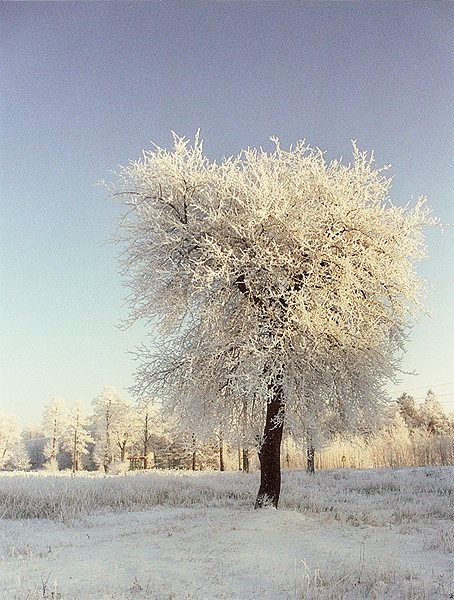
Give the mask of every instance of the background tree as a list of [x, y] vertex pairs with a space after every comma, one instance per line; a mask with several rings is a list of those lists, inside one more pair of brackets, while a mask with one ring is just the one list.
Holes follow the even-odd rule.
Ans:
[[219, 457], [219, 471], [223, 472], [226, 469], [225, 464], [224, 452], [225, 448], [225, 429], [222, 423], [217, 430], [215, 435], [218, 447]]
[[221, 414], [230, 422], [239, 397], [256, 398], [266, 412], [259, 450], [261, 480], [256, 507], [269, 501], [277, 507], [280, 490], [280, 449], [285, 414], [303, 410], [310, 396], [317, 402], [319, 412], [334, 411], [346, 427], [360, 421], [366, 422], [387, 401], [382, 382], [395, 373], [409, 324], [407, 318], [421, 308], [418, 299], [422, 287], [413, 265], [425, 255], [421, 227], [430, 220], [422, 198], [413, 209], [396, 207], [388, 198], [389, 182], [372, 158], [354, 148], [354, 164], [326, 163], [322, 152], [299, 143], [288, 152], [281, 149], [276, 139], [274, 152], [250, 150], [216, 164], [206, 159], [198, 135], [192, 148], [187, 140], [174, 135], [174, 152], [156, 147], [118, 172], [119, 180], [113, 191], [129, 211], [121, 223], [118, 241], [123, 243], [122, 262], [124, 277], [131, 288], [130, 321], [145, 319], [156, 339], [153, 352], [145, 348], [140, 354], [136, 391], [140, 395], [160, 394], [167, 407], [188, 417], [197, 436], [203, 427], [213, 430], [213, 419]]
[[9, 458], [7, 466], [14, 470], [27, 470], [31, 467], [31, 463], [27, 449], [27, 448], [22, 438], [11, 447]]
[[397, 400], [397, 407], [398, 411], [405, 422], [410, 431], [411, 431], [420, 425], [420, 418], [419, 414], [418, 409], [416, 405], [414, 397], [407, 393], [403, 393]]
[[[345, 430], [344, 425], [337, 412], [329, 409], [320, 411], [320, 406], [323, 406], [323, 399], [316, 396], [316, 391], [310, 389], [302, 390], [302, 394], [306, 394], [306, 401], [302, 403], [299, 411], [293, 411], [287, 416], [286, 425], [284, 432], [292, 437], [295, 445], [304, 456], [307, 473], [315, 473], [316, 451], [320, 452], [330, 441], [335, 435]], [[362, 423], [359, 419], [356, 424], [361, 427]], [[372, 427], [373, 422], [370, 416], [369, 423]], [[374, 421], [377, 421], [378, 415], [376, 415]]]
[[17, 417], [0, 413], [0, 468], [7, 464], [11, 457], [15, 446], [20, 442], [20, 426]]
[[63, 437], [63, 445], [66, 450], [71, 453], [72, 472], [78, 472], [81, 467], [81, 457], [89, 452], [87, 447], [93, 440], [87, 429], [88, 425], [88, 419], [86, 416], [84, 407], [82, 401], [76, 401], [73, 406], [69, 415], [67, 428]]
[[112, 429], [115, 438], [115, 442], [119, 450], [119, 458], [122, 463], [126, 462], [128, 452], [132, 447], [139, 434], [141, 426], [141, 415], [130, 404], [125, 401], [120, 399], [116, 406]]
[[100, 395], [95, 398], [92, 403], [94, 410], [93, 418], [95, 438], [94, 461], [102, 467], [107, 474], [110, 466], [115, 459], [117, 452], [115, 442], [115, 429], [118, 407], [121, 403], [120, 397], [114, 386], [106, 386], [102, 391]]
[[94, 413], [95, 443], [94, 459], [97, 464], [101, 465], [107, 473], [113, 461], [118, 460], [122, 463], [126, 461], [127, 450], [131, 447], [136, 438], [139, 425], [137, 411], [121, 398], [114, 386], [106, 386], [98, 397], [93, 400]]
[[146, 470], [150, 466], [155, 466], [149, 464], [148, 455], [152, 449], [150, 444], [154, 434], [156, 434], [156, 428], [157, 412], [154, 399], [150, 398], [146, 398], [142, 400], [137, 412], [137, 437], [140, 450], [144, 458], [144, 467]]
[[421, 424], [429, 433], [439, 435], [447, 433], [449, 429], [449, 420], [435, 394], [430, 388], [426, 395], [424, 402], [421, 406], [419, 412], [419, 417]]
[[35, 439], [39, 439], [44, 437], [44, 431], [43, 433], [42, 423], [33, 423], [35, 424], [30, 424], [23, 428], [21, 434], [24, 441]]
[[52, 471], [59, 470], [58, 457], [61, 447], [62, 441], [67, 425], [68, 418], [66, 405], [64, 399], [60, 397], [55, 397], [44, 407], [43, 422], [43, 429], [47, 439], [43, 452], [46, 460], [45, 466]]
[[30, 463], [30, 468], [35, 469], [43, 467], [44, 460], [43, 449], [46, 442], [44, 432], [42, 427], [42, 423], [27, 425], [21, 433]]

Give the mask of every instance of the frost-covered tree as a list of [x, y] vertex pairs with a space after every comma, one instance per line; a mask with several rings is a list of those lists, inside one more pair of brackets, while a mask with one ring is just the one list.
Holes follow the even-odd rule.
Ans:
[[148, 456], [151, 449], [150, 444], [153, 434], [156, 434], [156, 426], [157, 412], [155, 402], [155, 400], [151, 398], [144, 398], [137, 410], [137, 438], [140, 449], [144, 458], [144, 468], [146, 469], [150, 466], [148, 460]]
[[117, 410], [117, 406], [121, 401], [119, 395], [113, 386], [106, 386], [98, 396], [94, 399], [92, 403], [94, 410], [93, 420], [95, 432], [94, 462], [102, 466], [105, 472], [108, 472], [110, 466], [114, 460], [116, 451], [114, 436], [114, 426]]
[[275, 151], [249, 150], [216, 164], [204, 156], [198, 135], [193, 146], [175, 134], [173, 152], [157, 147], [118, 171], [118, 180], [111, 190], [128, 210], [119, 227], [118, 242], [124, 244], [121, 257], [124, 277], [132, 292], [129, 298], [130, 322], [144, 318], [153, 336], [153, 350], [141, 350], [135, 390], [140, 395], [160, 394], [166, 407], [185, 416], [188, 428], [199, 437], [204, 429], [214, 431], [222, 414], [227, 422], [239, 412], [244, 398], [257, 402], [264, 413], [263, 432], [259, 441], [261, 480], [256, 507], [269, 501], [277, 507], [280, 490], [280, 449], [285, 414], [298, 413], [302, 419], [333, 410], [345, 426], [368, 421], [386, 400], [382, 382], [395, 373], [406, 336], [409, 317], [421, 308], [419, 298], [422, 285], [413, 267], [425, 254], [421, 227], [430, 220], [422, 198], [412, 208], [395, 206], [389, 198], [390, 181], [381, 169], [374, 168], [374, 158], [354, 148], [354, 163], [326, 162], [323, 153], [300, 143], [286, 152], [275, 138]]
[[419, 414], [418, 409], [416, 405], [414, 397], [407, 393], [403, 393], [397, 400], [397, 407], [398, 411], [405, 422], [408, 428], [411, 430], [415, 429], [420, 423], [420, 418]]
[[383, 427], [375, 439], [382, 447], [382, 451], [384, 459], [382, 464], [376, 466], [405, 466], [408, 462], [407, 453], [410, 441], [410, 430], [408, 424], [399, 410], [397, 410], [390, 421]]
[[141, 419], [139, 414], [130, 404], [122, 400], [117, 406], [113, 428], [115, 441], [120, 453], [119, 459], [123, 464], [126, 460], [126, 456], [127, 452], [132, 446], [139, 433], [139, 430], [141, 426]]
[[43, 422], [43, 428], [47, 441], [43, 450], [46, 461], [44, 466], [52, 471], [58, 470], [58, 455], [61, 448], [63, 436], [67, 427], [68, 419], [66, 404], [63, 398], [59, 397], [55, 397], [44, 407]]
[[97, 464], [101, 465], [106, 473], [114, 460], [119, 460], [123, 463], [126, 459], [126, 451], [134, 441], [134, 437], [137, 431], [137, 413], [128, 403], [123, 400], [113, 386], [106, 386], [98, 397], [93, 400], [95, 435], [95, 444], [94, 459]]
[[449, 424], [449, 419], [445, 413], [433, 390], [429, 389], [426, 395], [424, 402], [421, 406], [419, 412], [419, 416], [421, 424], [429, 433], [437, 435], [448, 433], [450, 427]]
[[44, 436], [43, 428], [41, 423], [37, 423], [33, 424], [30, 424], [23, 428], [21, 435], [24, 441], [35, 439], [43, 438]]
[[[291, 436], [294, 444], [305, 457], [306, 469], [308, 473], [315, 473], [316, 459], [315, 453], [321, 451], [336, 435], [345, 431], [345, 427], [337, 412], [331, 409], [326, 409], [320, 412], [320, 406], [321, 402], [314, 402], [312, 401], [301, 414], [297, 411], [293, 411], [287, 417], [284, 433]], [[372, 427], [372, 420], [378, 422], [378, 414], [375, 419], [370, 418], [370, 424]], [[311, 407], [312, 409], [312, 414], [309, 413]], [[360, 421], [357, 425], [362, 425]]]
[[68, 423], [67, 428], [63, 436], [63, 446], [71, 455], [71, 460], [72, 470], [74, 473], [79, 471], [81, 466], [81, 457], [89, 452], [87, 447], [93, 440], [88, 430], [88, 421], [82, 401], [76, 401], [73, 406], [69, 414]]
[[10, 455], [8, 463], [13, 469], [18, 470], [27, 470], [31, 467], [31, 463], [27, 449], [27, 447], [22, 439], [15, 443], [11, 448]]
[[0, 413], [0, 468], [4, 466], [10, 459], [15, 446], [20, 442], [20, 427], [17, 417]]

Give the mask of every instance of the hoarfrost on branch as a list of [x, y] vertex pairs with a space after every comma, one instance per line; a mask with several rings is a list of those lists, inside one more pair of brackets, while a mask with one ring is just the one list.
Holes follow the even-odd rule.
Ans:
[[119, 180], [112, 191], [129, 210], [120, 224], [117, 241], [122, 244], [121, 265], [129, 289], [130, 322], [145, 318], [153, 338], [153, 349], [142, 348], [136, 376], [137, 395], [159, 394], [168, 410], [179, 413], [188, 428], [200, 434], [213, 432], [220, 423], [229, 423], [233, 432], [242, 426], [246, 412], [250, 422], [262, 417], [279, 388], [280, 408], [274, 418], [312, 424], [335, 419], [344, 426], [367, 422], [386, 400], [382, 383], [396, 373], [412, 317], [421, 309], [420, 299], [424, 286], [415, 271], [415, 263], [426, 255], [421, 226], [434, 223], [422, 197], [411, 207], [397, 207], [389, 198], [390, 180], [383, 169], [374, 168], [374, 158], [353, 147], [353, 163], [326, 162], [323, 153], [302, 143], [285, 152], [274, 137], [275, 151], [248, 150], [218, 163], [209, 161], [203, 154], [201, 141], [197, 135], [193, 144], [174, 134], [174, 151], [156, 147], [117, 172]]

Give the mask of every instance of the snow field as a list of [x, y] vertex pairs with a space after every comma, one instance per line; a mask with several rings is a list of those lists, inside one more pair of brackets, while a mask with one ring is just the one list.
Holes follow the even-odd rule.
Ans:
[[50, 599], [184, 599], [299, 599], [310, 600], [367, 598], [446, 599], [454, 596], [454, 467], [321, 471], [312, 477], [301, 471], [284, 471], [280, 509], [252, 510], [259, 474], [199, 472], [147, 472], [115, 476], [84, 475], [0, 474], [0, 598], [20, 600]]

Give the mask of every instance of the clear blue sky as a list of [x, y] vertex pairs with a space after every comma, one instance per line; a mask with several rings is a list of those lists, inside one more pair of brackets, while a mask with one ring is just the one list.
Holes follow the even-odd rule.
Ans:
[[[446, 223], [453, 223], [453, 160], [454, 3], [445, 2], [192, 2], [0, 2], [0, 189], [1, 193], [0, 232], [0, 411], [17, 414], [24, 423], [40, 420], [44, 404], [57, 394], [71, 403], [78, 398], [89, 404], [105, 385], [112, 384], [127, 398], [135, 364], [126, 352], [145, 340], [141, 324], [126, 332], [117, 327], [126, 314], [123, 302], [125, 294], [115, 263], [116, 248], [105, 243], [115, 227], [120, 210], [96, 183], [109, 177], [109, 171], [135, 157], [153, 140], [164, 147], [171, 144], [170, 130], [190, 136], [200, 127], [209, 158], [221, 158], [248, 146], [268, 146], [269, 135], [278, 135], [285, 146], [302, 138], [328, 151], [328, 155], [350, 158], [352, 138], [364, 149], [374, 150], [379, 164], [393, 164], [393, 200], [405, 204], [411, 196], [427, 195], [436, 215]], [[410, 339], [404, 368], [420, 373], [390, 391], [412, 390], [418, 399], [432, 386], [448, 409], [454, 410], [453, 301], [454, 229], [427, 232], [431, 256], [419, 271], [435, 285], [428, 302], [434, 319], [423, 317]]]

